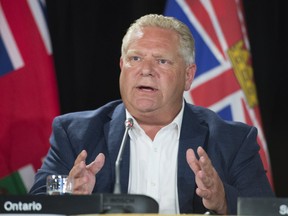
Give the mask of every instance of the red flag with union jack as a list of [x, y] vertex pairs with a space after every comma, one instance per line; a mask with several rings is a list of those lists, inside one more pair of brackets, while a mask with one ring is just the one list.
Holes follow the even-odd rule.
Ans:
[[33, 183], [36, 170], [41, 166], [42, 161], [48, 150], [52, 119], [59, 114], [59, 102], [50, 41], [45, 10], [46, 6], [45, 1], [35, 0], [21, 0], [17, 1], [5, 0], [0, 0], [0, 194], [22, 194], [27, 193]]
[[188, 25], [193, 34], [195, 40], [197, 72], [190, 91], [185, 94], [186, 100], [192, 103], [210, 108], [220, 115], [223, 119], [243, 122], [258, 128], [258, 142], [260, 146], [260, 154], [264, 167], [267, 171], [267, 176], [272, 186], [273, 184], [269, 155], [262, 126], [253, 74], [249, 43], [246, 30], [242, 4], [241, 0], [206, 0], [202, 1], [198, 0], [167, 0], [165, 11], [165, 15], [176, 17], [183, 22]]

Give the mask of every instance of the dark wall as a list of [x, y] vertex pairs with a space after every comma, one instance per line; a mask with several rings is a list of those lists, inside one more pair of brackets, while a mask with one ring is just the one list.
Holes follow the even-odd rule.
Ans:
[[270, 2], [245, 0], [244, 2], [248, 34], [250, 39], [251, 49], [253, 59], [254, 73], [260, 107], [265, 134], [270, 154], [270, 158], [272, 166], [276, 192], [278, 196], [284, 196], [288, 197], [288, 186], [287, 188], [288, 176], [288, 126], [287, 109], [285, 106], [288, 96], [287, 84], [288, 78], [288, 54], [287, 56], [288, 37], [287, 33], [288, 27], [288, 1], [268, 1]]
[[[120, 98], [118, 89], [119, 63], [121, 40], [126, 30], [132, 21], [147, 13], [163, 13], [165, 5], [165, 0], [135, 0], [117, 1], [107, 0], [103, 1], [87, 0], [78, 1], [64, 0], [60, 1], [54, 0], [47, 0], [49, 24], [53, 46], [60, 98], [61, 113], [96, 108], [111, 100]], [[253, 61], [254, 73], [264, 130], [269, 150], [274, 180], [276, 195], [281, 197], [288, 196], [288, 171], [287, 167], [288, 163], [288, 145], [287, 130], [288, 132], [286, 109], [283, 103], [287, 100], [288, 92], [286, 87], [288, 68], [287, 42], [288, 14], [287, 16], [288, 7], [286, 1], [256, 1], [244, 0], [244, 7]]]

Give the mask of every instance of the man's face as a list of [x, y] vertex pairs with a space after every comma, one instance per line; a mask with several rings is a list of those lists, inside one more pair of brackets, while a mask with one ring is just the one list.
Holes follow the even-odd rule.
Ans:
[[126, 53], [121, 57], [120, 62], [121, 73], [120, 76], [120, 90], [122, 98], [128, 110], [134, 117], [154, 115], [173, 115], [180, 110], [182, 103], [184, 90], [189, 90], [191, 84], [194, 77], [195, 69], [195, 65], [187, 67], [183, 59], [179, 53], [178, 36], [175, 32], [154, 27], [147, 27], [139, 31], [133, 33]]

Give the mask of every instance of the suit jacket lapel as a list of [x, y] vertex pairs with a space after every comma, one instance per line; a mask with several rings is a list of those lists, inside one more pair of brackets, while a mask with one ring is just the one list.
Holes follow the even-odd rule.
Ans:
[[198, 146], [202, 146], [204, 145], [208, 130], [206, 126], [197, 118], [197, 114], [193, 112], [190, 106], [189, 107], [185, 102], [185, 106], [182, 123], [179, 143], [178, 158], [178, 176], [177, 180], [178, 188], [178, 195], [180, 212], [182, 213], [189, 212], [193, 212], [193, 203], [195, 203], [194, 196], [195, 191], [196, 187], [195, 182], [195, 176], [193, 172], [189, 166], [186, 160], [186, 152], [188, 148], [192, 148], [195, 152]]
[[[111, 166], [112, 176], [113, 182], [115, 182], [115, 164], [119, 151], [122, 140], [125, 130], [125, 121], [126, 117], [125, 108], [123, 104], [119, 104], [116, 108], [111, 117], [111, 121], [106, 124], [105, 126], [105, 130], [108, 135], [106, 137]], [[125, 144], [125, 146], [120, 167], [120, 174], [121, 192], [123, 193], [127, 193], [128, 187], [129, 171], [130, 149], [130, 144], [129, 146], [130, 139], [128, 138]]]

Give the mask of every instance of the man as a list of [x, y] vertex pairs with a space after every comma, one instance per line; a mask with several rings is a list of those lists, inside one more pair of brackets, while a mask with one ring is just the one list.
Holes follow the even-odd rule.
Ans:
[[120, 89], [122, 100], [111, 102], [96, 110], [73, 113], [57, 117], [53, 123], [53, 132], [51, 138], [51, 148], [41, 168], [36, 174], [35, 181], [30, 193], [35, 194], [45, 192], [45, 180], [48, 174], [67, 174], [74, 179], [74, 194], [108, 193], [113, 192], [115, 177], [115, 161], [120, 147], [120, 143], [125, 129], [123, 124], [127, 118], [133, 119], [134, 125], [129, 131], [129, 143], [124, 150], [121, 171], [121, 188], [123, 193], [144, 194], [152, 197], [159, 203], [160, 213], [203, 213], [210, 210], [220, 214], [237, 214], [237, 197], [242, 196], [275, 196], [270, 186], [258, 152], [259, 146], [256, 141], [257, 129], [241, 123], [223, 121], [213, 111], [186, 103], [183, 97], [184, 91], [188, 91], [192, 83], [196, 69], [195, 61], [194, 40], [192, 35], [187, 26], [173, 18], [160, 15], [150, 14], [142, 17], [131, 25], [123, 39], [120, 62]]

